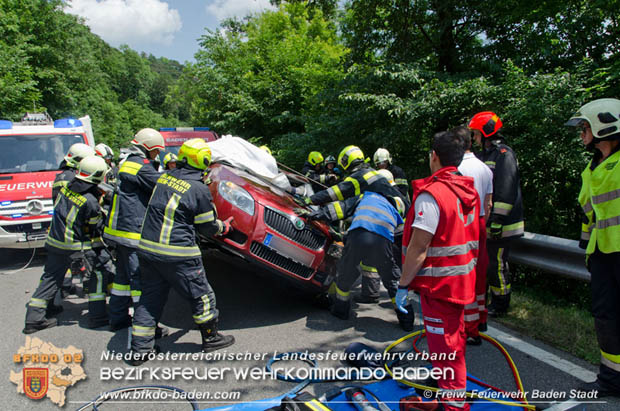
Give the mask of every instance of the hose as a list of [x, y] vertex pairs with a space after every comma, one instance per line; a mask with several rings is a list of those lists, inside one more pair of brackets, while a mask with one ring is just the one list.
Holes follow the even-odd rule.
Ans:
[[11, 271], [3, 272], [0, 273], [2, 275], [10, 275], [15, 274], [24, 270], [27, 269], [33, 260], [36, 252], [36, 248], [32, 248], [32, 254], [30, 258], [26, 264], [22, 267], [16, 270]]
[[[504, 348], [495, 340], [490, 336], [480, 333], [481, 337], [491, 343], [500, 350], [510, 365], [517, 386], [521, 394], [523, 394], [523, 400], [519, 400], [519, 403], [503, 400], [489, 398], [470, 392], [465, 393], [468, 398], [480, 399], [503, 405], [523, 408], [529, 410], [536, 410], [535, 406], [528, 403], [525, 397], [522, 383], [520, 377], [513, 360]], [[425, 333], [425, 329], [420, 330], [405, 336], [391, 343], [384, 351], [385, 354], [389, 353], [396, 346], [405, 341], [414, 337], [420, 337]], [[404, 380], [396, 380], [405, 385], [416, 388], [435, 392], [439, 392], [438, 388], [428, 386]], [[385, 364], [385, 368], [389, 375], [393, 378], [393, 374], [388, 364]]]
[[[83, 405], [75, 411], [82, 411], [92, 406], [93, 411], [97, 411], [99, 410], [98, 406], [113, 398], [108, 394], [117, 393], [119, 394], [127, 392], [132, 392], [144, 390], [160, 390], [176, 392], [183, 394], [187, 392], [185, 390], [170, 386], [148, 385], [141, 386], [134, 386], [121, 388], [108, 391], [102, 393], [93, 400]], [[199, 404], [194, 400], [186, 397], [185, 399], [192, 406], [192, 410], [199, 410]]]

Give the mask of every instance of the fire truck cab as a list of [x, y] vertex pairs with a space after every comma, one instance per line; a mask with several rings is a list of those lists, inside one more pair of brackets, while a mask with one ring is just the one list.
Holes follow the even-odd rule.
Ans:
[[86, 116], [78, 119], [72, 118], [65, 118], [53, 121], [47, 113], [27, 113], [19, 123], [0, 119], [0, 248], [28, 248], [43, 247], [53, 214], [52, 185], [55, 177], [59, 172], [59, 166], [70, 146], [76, 143], [84, 143], [94, 147], [95, 143], [92, 131], [90, 117]]

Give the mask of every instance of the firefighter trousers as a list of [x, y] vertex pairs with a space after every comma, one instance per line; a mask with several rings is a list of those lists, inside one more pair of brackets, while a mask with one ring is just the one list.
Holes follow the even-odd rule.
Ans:
[[479, 226], [480, 228], [478, 258], [476, 266], [476, 281], [475, 285], [476, 299], [473, 303], [465, 306], [465, 314], [464, 316], [466, 333], [468, 337], [479, 337], [479, 324], [486, 324], [487, 320], [486, 298], [487, 280], [487, 273], [489, 261], [486, 245], [486, 222], [484, 216], [479, 217]]
[[511, 282], [511, 275], [508, 262], [511, 240], [507, 239], [499, 240], [492, 240], [488, 239], [486, 242], [487, 252], [489, 260], [487, 272], [487, 279], [491, 293], [492, 298], [491, 302], [494, 306], [496, 310], [503, 311], [507, 310], [510, 302]]
[[[379, 298], [380, 292], [381, 278], [377, 272], [376, 268], [365, 265], [363, 262], [360, 266], [360, 270], [362, 275], [361, 286], [361, 296], [370, 299], [374, 299]], [[402, 235], [398, 236], [395, 236], [395, 240], [392, 247], [394, 260], [397, 264], [398, 268], [402, 270]]]
[[179, 295], [190, 303], [193, 319], [196, 324], [200, 325], [218, 318], [219, 313], [216, 307], [216, 300], [214, 292], [207, 280], [201, 258], [196, 258], [170, 262], [152, 259], [145, 255], [139, 255], [143, 287], [141, 298], [135, 310], [132, 327], [132, 352], [149, 352], [154, 346], [156, 326], [160, 319], [167, 299], [170, 288], [174, 289]]
[[135, 307], [139, 300], [141, 292], [140, 270], [137, 249], [118, 244], [116, 250], [117, 250], [116, 271], [111, 289], [111, 295], [109, 303], [110, 321], [111, 326], [115, 327], [130, 323], [131, 319], [129, 312], [129, 307], [133, 303]]
[[592, 311], [595, 322], [595, 328], [598, 342], [601, 353], [601, 364], [599, 369], [598, 380], [602, 386], [620, 393], [620, 252], [605, 254], [597, 250], [589, 256], [589, 261], [591, 276]]
[[[440, 390], [438, 394], [438, 398], [446, 411], [469, 411], [470, 407], [465, 401], [465, 394], [467, 379], [467, 375], [465, 355], [466, 349], [466, 337], [464, 325], [464, 307], [465, 306], [431, 298], [424, 293], [420, 296], [429, 354], [444, 354], [446, 358], [431, 361], [433, 368], [439, 368], [444, 371], [443, 378], [439, 378], [437, 382]], [[450, 354], [456, 355], [453, 360], [449, 359]], [[439, 355], [438, 359], [444, 357]]]
[[392, 247], [393, 243], [384, 237], [364, 229], [359, 228], [353, 230], [348, 233], [342, 256], [338, 264], [338, 274], [336, 282], [339, 291], [338, 298], [342, 300], [349, 300], [349, 292], [353, 285], [360, 275], [358, 268], [359, 264], [363, 262], [365, 264], [376, 268], [379, 276], [388, 292], [390, 298], [394, 299], [401, 274], [400, 269], [394, 260]]
[[48, 252], [46, 261], [42, 275], [38, 286], [31, 298], [28, 304], [25, 320], [26, 323], [37, 323], [42, 322], [45, 318], [47, 307], [53, 301], [56, 294], [61, 288], [67, 270], [70, 266], [72, 260], [69, 253], [56, 252], [48, 248]]
[[94, 257], [94, 267], [87, 263], [87, 270], [89, 271], [88, 288], [88, 315], [91, 320], [102, 320], [108, 318], [106, 307], [106, 297], [108, 284], [113, 274], [106, 268], [106, 264], [109, 260], [110, 256], [104, 248], [93, 249]]

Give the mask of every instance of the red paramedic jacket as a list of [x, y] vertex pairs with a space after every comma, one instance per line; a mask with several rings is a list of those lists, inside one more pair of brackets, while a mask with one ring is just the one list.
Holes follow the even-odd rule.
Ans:
[[[478, 221], [480, 202], [479, 197], [474, 187], [473, 178], [459, 175], [457, 167], [444, 167], [429, 177], [413, 181], [413, 204], [421, 192], [428, 192], [436, 201], [440, 210], [439, 224], [428, 249], [426, 258], [420, 270], [410, 284], [409, 288], [435, 299], [447, 301], [452, 303], [466, 305], [475, 301], [476, 264], [478, 255], [479, 225]], [[407, 216], [403, 238], [403, 264], [413, 231], [412, 224], [415, 219], [415, 207], [411, 206]]]

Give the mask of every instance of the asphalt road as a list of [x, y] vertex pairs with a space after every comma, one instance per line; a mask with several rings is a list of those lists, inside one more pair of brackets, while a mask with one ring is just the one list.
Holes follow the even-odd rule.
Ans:
[[[208, 381], [178, 377], [171, 381], [152, 381], [146, 373], [141, 380], [103, 380], [102, 372], [105, 368], [128, 367], [123, 361], [101, 359], [105, 351], [126, 352], [128, 331], [124, 330], [114, 333], [105, 328], [91, 330], [86, 328], [86, 300], [72, 295], [64, 301], [65, 311], [59, 315], [59, 326], [31, 335], [60, 347], [74, 346], [85, 351], [83, 366], [88, 378], [67, 389], [65, 409], [76, 409], [83, 403], [96, 397], [101, 392], [121, 387], [145, 384], [160, 384], [171, 385], [187, 391], [231, 393], [237, 391], [239, 398], [219, 401], [198, 401], [203, 409], [234, 403], [250, 401], [277, 396], [293, 388], [295, 384], [266, 378], [235, 378], [233, 369], [263, 368], [274, 352], [308, 351], [317, 353], [342, 352], [350, 342], [359, 341], [381, 350], [405, 334], [399, 327], [386, 294], [379, 305], [361, 305], [356, 308], [354, 318], [348, 321], [338, 320], [268, 274], [238, 259], [210, 252], [204, 254], [208, 278], [216, 293], [222, 332], [235, 336], [236, 344], [226, 350], [230, 353], [255, 354], [259, 359], [195, 361], [154, 360], [146, 363], [144, 367], [197, 367], [223, 371], [224, 375], [213, 375]], [[0, 343], [1, 372], [5, 373], [4, 383], [0, 385], [1, 410], [53, 410], [59, 408], [48, 399], [34, 401], [16, 392], [16, 386], [9, 381], [9, 370], [19, 371], [22, 367], [13, 364], [13, 356], [26, 340], [21, 332], [27, 303], [38, 282], [46, 258], [38, 252], [27, 269], [16, 271], [30, 259], [31, 251], [0, 250], [0, 278], [3, 282], [0, 292], [2, 328]], [[580, 383], [579, 379], [510, 346], [505, 346], [519, 370], [526, 392], [567, 392]], [[200, 351], [200, 334], [193, 328], [190, 310], [185, 302], [172, 291], [162, 321], [171, 331], [171, 335], [158, 342], [163, 352], [196, 353]], [[516, 388], [506, 361], [497, 350], [486, 343], [481, 346], [467, 348], [468, 373], [488, 383], [512, 392]], [[103, 405], [100, 409], [189, 410], [189, 405], [179, 402], [128, 402]], [[516, 335], [527, 342], [589, 371], [596, 372], [596, 367], [530, 339]], [[601, 399], [599, 403], [581, 403], [574, 409], [601, 410], [620, 409], [620, 400]], [[341, 383], [311, 384], [306, 390], [319, 395]], [[319, 363], [319, 367], [340, 367], [339, 360], [326, 360]], [[515, 335], [512, 331], [491, 323], [494, 328]], [[537, 403], [541, 408], [549, 404]]]

